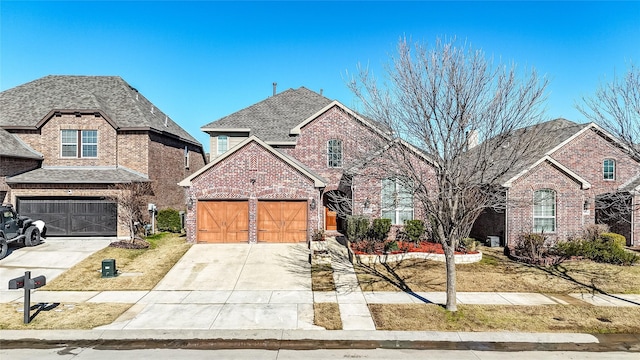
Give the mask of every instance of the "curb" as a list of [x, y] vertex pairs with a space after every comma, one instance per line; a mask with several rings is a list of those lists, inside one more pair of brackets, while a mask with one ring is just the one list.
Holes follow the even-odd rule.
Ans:
[[110, 349], [128, 350], [137, 349], [198, 349], [203, 350], [226, 349], [302, 350], [325, 349], [399, 349], [500, 351], [504, 352], [523, 351], [587, 351], [591, 352], [616, 351], [640, 353], [640, 334], [602, 334], [552, 333], [516, 333], [498, 332], [494, 333], [452, 332], [353, 331], [257, 330], [253, 331], [213, 330], [142, 330], [131, 331], [111, 330], [74, 330], [44, 331], [2, 330], [0, 334], [0, 349], [23, 349], [34, 348], [45, 349], [69, 347], [88, 347], [105, 350]]

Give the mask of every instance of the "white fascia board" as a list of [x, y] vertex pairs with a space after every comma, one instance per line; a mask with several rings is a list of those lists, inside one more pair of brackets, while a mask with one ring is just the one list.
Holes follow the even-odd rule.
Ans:
[[200, 130], [204, 132], [249, 132], [252, 130], [249, 128], [217, 128], [205, 127], [201, 127]]
[[587, 180], [583, 178], [548, 155], [546, 155], [540, 159], [530, 166], [502, 184], [503, 187], [510, 188], [516, 180], [536, 167], [543, 162], [546, 161], [550, 162], [551, 164], [567, 174], [572, 178], [581, 184], [581, 188], [585, 190], [591, 188], [591, 184]]
[[266, 141], [265, 143], [271, 146], [293, 146], [297, 145], [297, 142], [293, 141]]

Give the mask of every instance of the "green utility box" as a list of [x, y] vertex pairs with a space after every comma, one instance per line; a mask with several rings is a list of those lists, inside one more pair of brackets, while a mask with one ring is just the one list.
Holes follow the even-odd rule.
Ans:
[[115, 277], [117, 273], [115, 259], [104, 259], [102, 260], [102, 264], [101, 277], [104, 278]]

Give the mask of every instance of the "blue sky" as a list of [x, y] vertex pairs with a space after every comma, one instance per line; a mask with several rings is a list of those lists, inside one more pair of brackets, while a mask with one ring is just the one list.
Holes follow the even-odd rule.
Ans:
[[0, 0], [0, 91], [52, 74], [75, 75], [118, 75], [136, 88], [201, 142], [208, 151], [208, 136], [200, 131], [201, 126], [271, 96], [273, 82], [278, 82], [278, 91], [304, 86], [352, 107], [355, 99], [345, 85], [345, 72], [355, 72], [358, 63], [369, 64], [378, 74], [394, 52], [398, 39], [404, 35], [423, 43], [432, 43], [439, 37], [456, 37], [504, 62], [516, 62], [521, 69], [534, 67], [551, 80], [548, 90], [547, 114], [549, 118], [563, 117], [580, 122], [586, 121], [573, 107], [582, 96], [593, 94], [600, 83], [626, 71], [628, 64], [640, 62], [640, 2], [481, 2], [391, 2], [341, 1], [307, 2], [125, 1], [98, 2], [94, 1], [47, 2]]

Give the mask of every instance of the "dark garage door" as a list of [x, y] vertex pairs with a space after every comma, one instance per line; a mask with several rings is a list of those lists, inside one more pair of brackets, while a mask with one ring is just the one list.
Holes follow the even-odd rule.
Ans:
[[17, 202], [17, 209], [20, 215], [45, 221], [47, 228], [47, 235], [60, 236], [117, 236], [117, 205], [113, 202], [107, 200], [96, 198], [19, 198]]

